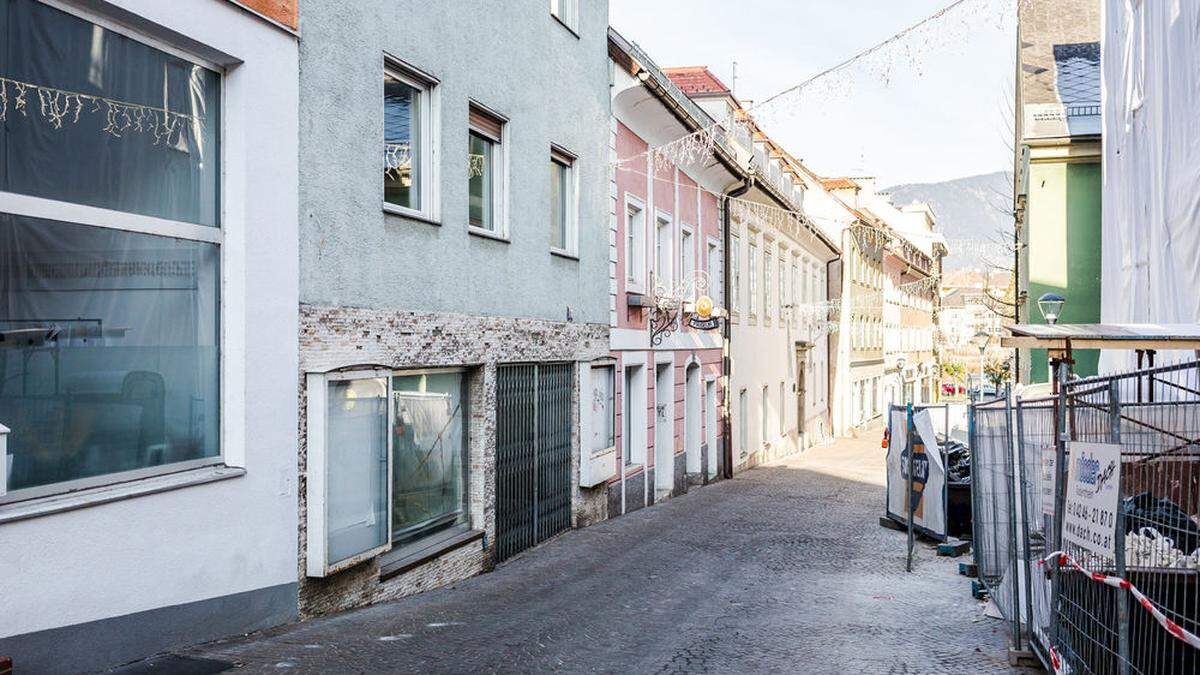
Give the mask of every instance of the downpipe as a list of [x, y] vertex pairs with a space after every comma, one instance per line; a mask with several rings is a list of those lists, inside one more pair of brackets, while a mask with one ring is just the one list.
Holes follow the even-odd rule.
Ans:
[[[722, 372], [725, 383], [723, 426], [724, 432], [723, 454], [724, 458], [723, 477], [730, 480], [733, 476], [733, 453], [731, 411], [733, 393], [732, 390], [731, 365], [732, 309], [734, 300], [731, 296], [731, 286], [732, 276], [729, 253], [732, 241], [731, 222], [731, 215], [728, 201], [726, 201], [723, 217], [723, 244], [725, 263], [723, 273], [723, 289], [726, 307], [726, 319], [723, 326], [723, 337], [725, 353], [722, 360]], [[726, 192], [726, 197], [737, 198], [749, 191], [753, 183], [753, 178], [747, 177], [740, 186]]]

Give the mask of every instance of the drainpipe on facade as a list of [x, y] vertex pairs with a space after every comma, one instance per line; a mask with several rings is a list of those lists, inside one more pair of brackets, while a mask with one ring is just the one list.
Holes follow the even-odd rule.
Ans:
[[[836, 383], [835, 374], [844, 365], [835, 360], [835, 351], [828, 327], [829, 319], [829, 304], [826, 305], [824, 320], [827, 325], [823, 328], [826, 338], [826, 393], [826, 413], [828, 417], [830, 437], [836, 438], [835, 413], [833, 402], [834, 398], [833, 393]], [[841, 251], [839, 257], [826, 262], [826, 292], [825, 297], [826, 303], [830, 300], [830, 293], [832, 276], [831, 269], [835, 263], [841, 263]], [[841, 340], [840, 327], [841, 312], [839, 309], [839, 341]], [[839, 266], [839, 280], [844, 271]]]
[[[733, 475], [733, 452], [731, 419], [732, 393], [731, 362], [732, 308], [733, 300], [730, 295], [732, 277], [729, 256], [732, 237], [730, 224], [731, 218], [728, 200], [723, 211], [723, 247], [725, 262], [723, 269], [723, 292], [725, 296], [726, 312], [726, 320], [723, 327], [724, 346], [725, 352], [722, 361], [723, 376], [725, 380], [724, 415], [724, 441], [723, 445], [724, 465], [723, 475], [725, 479], [731, 479]], [[753, 178], [746, 176], [741, 185], [725, 193], [726, 197], [737, 198], [749, 191], [753, 183]]]

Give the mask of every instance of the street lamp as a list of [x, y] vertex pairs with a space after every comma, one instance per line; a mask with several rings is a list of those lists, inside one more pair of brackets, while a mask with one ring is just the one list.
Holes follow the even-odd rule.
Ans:
[[984, 371], [984, 355], [992, 336], [988, 333], [983, 331], [979, 331], [972, 337], [971, 342], [979, 351], [979, 380], [977, 397], [981, 401], [983, 397]]
[[1043, 317], [1047, 324], [1054, 325], [1061, 315], [1061, 310], [1065, 303], [1065, 298], [1055, 293], [1048, 293], [1041, 295], [1037, 302], [1039, 309]]

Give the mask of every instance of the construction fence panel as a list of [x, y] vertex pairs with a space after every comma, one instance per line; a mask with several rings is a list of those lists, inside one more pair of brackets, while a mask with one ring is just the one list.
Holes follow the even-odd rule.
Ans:
[[1052, 643], [1058, 658], [1075, 672], [1114, 673], [1200, 673], [1200, 649], [1184, 640], [1183, 633], [1200, 635], [1200, 385], [1200, 361], [1070, 381], [1064, 383], [1066, 412], [1061, 422], [1064, 435], [1063, 466], [1056, 469], [1066, 477], [1073, 467], [1072, 442], [1106, 443], [1120, 445], [1120, 499], [1115, 526], [1114, 557], [1099, 555], [1066, 543], [1060, 548], [1088, 571], [1127, 580], [1169, 623], [1165, 627], [1131, 591], [1100, 582], [1096, 577], [1065, 565], [1056, 566], [1058, 579]]
[[[972, 405], [970, 415], [976, 562], [980, 579], [1007, 621], [1017, 647], [1028, 645], [1059, 673], [1200, 673], [1200, 554], [1200, 361], [1073, 380], [1059, 364], [1056, 394], [1046, 398], [987, 401]], [[1102, 545], [1078, 546], [1063, 537], [1070, 479], [1080, 484], [1101, 448], [1077, 444], [1107, 444], [1106, 456], [1119, 457], [1119, 489], [1114, 523], [1093, 514], [1092, 532], [1111, 533], [1111, 554]]]
[[1051, 583], [1039, 561], [1051, 551], [1051, 537], [1054, 532], [1055, 486], [1054, 462], [1056, 458], [1055, 425], [1056, 406], [1053, 398], [1015, 401], [1016, 443], [1019, 499], [1024, 517], [1018, 522], [1021, 545], [1026, 554], [1021, 557], [1021, 565], [1027, 584], [1023, 591], [1023, 608], [1028, 639], [1047, 661], [1051, 626]]
[[1015, 645], [1021, 642], [1022, 593], [1024, 572], [1019, 561], [1024, 552], [1018, 536], [1020, 511], [1016, 496], [1016, 475], [1013, 436], [1014, 412], [1007, 393], [999, 398], [974, 404], [970, 410], [970, 434], [973, 536], [972, 546], [979, 580], [984, 586], [1009, 627]]

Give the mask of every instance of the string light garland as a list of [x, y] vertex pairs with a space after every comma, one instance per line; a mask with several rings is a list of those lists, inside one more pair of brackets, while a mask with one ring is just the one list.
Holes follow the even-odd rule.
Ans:
[[387, 178], [398, 181], [411, 177], [411, 148], [409, 143], [385, 143], [384, 156], [384, 173]]
[[104, 115], [105, 124], [102, 131], [117, 139], [129, 132], [153, 134], [155, 144], [171, 145], [182, 140], [184, 131], [189, 125], [198, 126], [204, 124], [201, 116], [169, 110], [164, 107], [144, 105], [22, 81], [0, 76], [0, 121], [7, 121], [11, 101], [13, 113], [29, 118], [32, 96], [37, 98], [37, 115], [54, 129], [62, 129], [65, 124], [78, 124], [85, 113]]
[[706, 189], [698, 185], [676, 184], [674, 180], [649, 174], [631, 167], [619, 166], [616, 170], [670, 185], [681, 190], [692, 190], [708, 195], [732, 209], [731, 214], [744, 221], [749, 220], [761, 226], [771, 226], [795, 237], [796, 228], [803, 228], [805, 223], [822, 223], [837, 231], [849, 228], [861, 246], [865, 243], [877, 248], [886, 248], [888, 244], [902, 239], [944, 242], [950, 250], [948, 255], [964, 254], [991, 255], [1001, 252], [1011, 252], [1009, 246], [980, 240], [949, 238], [934, 232], [908, 231], [901, 232], [864, 223], [857, 220], [851, 221], [824, 217], [800, 211], [765, 204], [743, 197], [733, 197]]
[[752, 126], [768, 127], [797, 112], [804, 97], [822, 93], [821, 101], [847, 97], [853, 92], [854, 78], [850, 72], [851, 68], [864, 68], [874, 75], [874, 80], [890, 86], [892, 74], [899, 63], [904, 62], [923, 76], [923, 57], [939, 48], [961, 44], [961, 36], [971, 31], [973, 19], [991, 17], [994, 25], [1000, 29], [1016, 4], [1018, 10], [1029, 0], [955, 0], [941, 9], [884, 40], [803, 81], [752, 105], [736, 111], [721, 120], [712, 122], [685, 136], [616, 161], [618, 166], [649, 154], [657, 167], [662, 157], [665, 164], [684, 163], [708, 151], [726, 134], [741, 134], [752, 130]]
[[484, 174], [485, 164], [485, 156], [481, 154], [468, 153], [468, 164], [467, 168], [468, 178], [473, 178], [481, 176]]
[[797, 240], [801, 239], [801, 233], [806, 231], [807, 218], [801, 213], [735, 197], [724, 196], [732, 216], [742, 222], [755, 222], [761, 227], [769, 227], [788, 235]]

